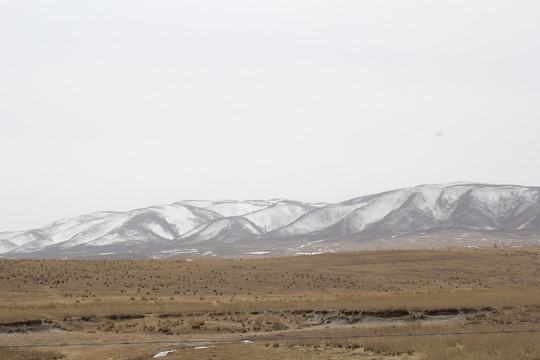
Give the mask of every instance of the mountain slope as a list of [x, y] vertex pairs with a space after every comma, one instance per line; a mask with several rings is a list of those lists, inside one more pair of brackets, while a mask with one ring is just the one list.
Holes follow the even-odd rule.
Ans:
[[490, 232], [525, 233], [536, 239], [540, 230], [540, 188], [509, 185], [494, 185], [458, 183], [443, 185], [424, 185], [360, 197], [334, 204], [313, 204], [283, 199], [239, 201], [229, 200], [220, 201], [190, 200], [122, 212], [98, 212], [57, 221], [41, 228], [27, 231], [0, 233], [0, 257], [97, 257], [105, 255], [113, 257], [159, 257], [183, 254], [212, 254], [217, 255], [268, 252], [281, 254], [309, 247], [319, 251], [340, 251], [345, 243], [354, 245], [361, 241], [378, 241], [408, 234], [443, 231]]
[[309, 212], [314, 210], [318, 207], [315, 206], [295, 201], [285, 200], [280, 201], [263, 209], [245, 214], [243, 217], [249, 220], [265, 232], [268, 232], [287, 225]]

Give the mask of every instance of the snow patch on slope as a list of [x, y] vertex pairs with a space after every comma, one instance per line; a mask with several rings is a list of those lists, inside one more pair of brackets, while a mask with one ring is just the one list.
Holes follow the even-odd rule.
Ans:
[[109, 217], [100, 221], [96, 221], [92, 222], [91, 226], [85, 229], [77, 234], [67, 241], [59, 245], [63, 248], [67, 248], [73, 246], [90, 242], [96, 239], [100, 238], [122, 225], [125, 221], [129, 219], [129, 215], [124, 213], [111, 213]]
[[209, 210], [202, 209], [192, 206], [185, 206], [188, 204], [174, 203], [176, 204], [157, 206], [149, 208], [160, 214], [161, 217], [175, 229], [177, 235], [183, 234], [208, 221], [221, 217], [219, 214]]
[[3, 253], [11, 250], [15, 248], [17, 246], [8, 240], [0, 240], [0, 253]]
[[8, 240], [13, 237], [18, 235], [22, 232], [0, 232], [0, 240]]
[[222, 240], [233, 241], [246, 235], [260, 235], [261, 231], [257, 226], [246, 219], [239, 217], [230, 217], [213, 221], [208, 224], [204, 224], [183, 235], [178, 239], [188, 239], [192, 243], [196, 243], [205, 241], [214, 240], [221, 238]]
[[291, 223], [303, 215], [314, 209], [315, 207], [302, 204], [297, 202], [287, 201], [281, 201], [271, 206], [261, 210], [249, 213], [243, 216], [245, 218], [252, 222], [265, 232], [268, 232], [287, 225]]
[[146, 228], [155, 234], [161, 237], [170, 240], [172, 239], [176, 236], [163, 228], [160, 224], [154, 223], [148, 223], [150, 224], [146, 224]]
[[371, 224], [381, 220], [393, 210], [400, 207], [410, 195], [410, 193], [401, 191], [397, 191], [384, 194], [362, 205], [354, 211], [354, 216], [350, 216], [350, 225], [349, 232], [359, 232], [363, 230]]
[[354, 210], [367, 204], [369, 202], [360, 202], [354, 204], [346, 205], [342, 203], [334, 205], [329, 205], [325, 207], [314, 210], [304, 215], [294, 222], [287, 226], [280, 228], [275, 231], [277, 236], [286, 236], [306, 234], [318, 231], [330, 226], [346, 217]]
[[276, 201], [268, 200], [270, 201], [255, 201], [254, 200], [241, 202], [239, 201], [229, 201], [217, 202], [211, 205], [206, 207], [206, 209], [214, 211], [220, 214], [225, 217], [238, 216], [263, 209], [273, 205]]

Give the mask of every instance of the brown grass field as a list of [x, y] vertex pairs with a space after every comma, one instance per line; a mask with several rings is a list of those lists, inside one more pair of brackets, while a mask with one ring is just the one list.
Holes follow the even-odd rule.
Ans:
[[540, 359], [540, 248], [490, 248], [484, 249], [417, 250], [359, 252], [322, 255], [234, 260], [227, 259], [107, 260], [0, 260], [0, 359], [151, 359], [160, 352], [176, 350], [165, 355], [164, 359], [348, 359], [353, 358], [378, 359]]

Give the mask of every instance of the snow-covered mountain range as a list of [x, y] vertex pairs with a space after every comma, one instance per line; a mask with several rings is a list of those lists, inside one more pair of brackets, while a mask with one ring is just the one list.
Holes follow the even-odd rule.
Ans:
[[396, 237], [411, 242], [420, 233], [425, 240], [432, 233], [431, 245], [442, 231], [448, 237], [453, 232], [477, 233], [478, 239], [470, 236], [452, 244], [458, 246], [469, 246], [472, 240], [485, 239], [490, 234], [508, 238], [511, 234], [523, 234], [534, 243], [540, 233], [540, 187], [457, 183], [444, 185], [425, 185], [360, 197], [334, 204], [312, 203], [280, 199], [249, 201], [185, 201], [122, 212], [98, 212], [56, 221], [41, 228], [18, 232], [0, 232], [0, 257], [9, 258], [135, 258], [208, 255], [246, 255], [306, 253], [366, 248], [366, 244], [377, 242], [377, 248], [389, 242], [396, 244]]

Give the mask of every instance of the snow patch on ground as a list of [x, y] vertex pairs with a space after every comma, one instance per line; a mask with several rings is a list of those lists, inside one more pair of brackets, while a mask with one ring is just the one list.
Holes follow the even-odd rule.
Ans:
[[158, 358], [167, 356], [170, 353], [176, 352], [179, 350], [166, 350], [168, 351], [164, 351], [157, 354], [152, 357], [154, 358]]

